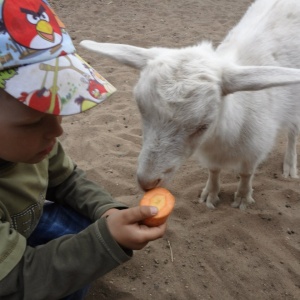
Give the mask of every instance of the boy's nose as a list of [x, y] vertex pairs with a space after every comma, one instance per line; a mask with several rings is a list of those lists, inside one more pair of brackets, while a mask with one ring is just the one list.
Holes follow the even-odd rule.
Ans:
[[46, 138], [49, 139], [50, 139], [61, 136], [63, 132], [63, 129], [61, 125], [62, 119], [62, 117], [60, 116], [55, 116], [51, 115], [51, 121], [47, 126]]

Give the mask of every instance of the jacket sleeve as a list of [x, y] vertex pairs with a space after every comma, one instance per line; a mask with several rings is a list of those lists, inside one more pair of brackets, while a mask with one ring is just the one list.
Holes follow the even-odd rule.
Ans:
[[122, 209], [127, 208], [127, 206], [114, 200], [110, 194], [102, 189], [99, 185], [87, 178], [85, 172], [78, 168], [64, 151], [62, 146], [59, 142], [55, 151], [49, 161], [49, 185], [46, 197], [46, 199], [62, 204], [67, 204], [82, 214], [88, 217], [93, 221], [97, 220], [104, 212], [111, 208], [117, 208]]
[[101, 187], [86, 177], [85, 172], [75, 166], [73, 171], [69, 177], [62, 183], [57, 186], [49, 188], [47, 192], [46, 199], [62, 204], [67, 204], [82, 214], [88, 217], [93, 221], [95, 221], [106, 211], [111, 208], [125, 209], [127, 206], [114, 200], [110, 194], [102, 189]]
[[26, 239], [16, 231], [10, 228], [10, 217], [8, 212], [0, 200], [0, 282], [7, 274], [22, 258], [26, 245]]
[[[106, 224], [106, 218], [101, 218], [81, 232], [75, 235], [67, 235], [57, 239], [53, 240], [46, 244], [33, 248], [27, 246], [19, 262], [12, 270], [9, 274], [0, 281], [0, 300], [13, 300], [17, 299], [28, 300], [59, 299], [72, 293], [130, 259], [132, 255], [132, 251], [125, 252], [115, 241], [110, 234]], [[1, 235], [0, 240], [9, 238], [4, 234], [0, 231]], [[15, 231], [13, 235], [19, 235]]]

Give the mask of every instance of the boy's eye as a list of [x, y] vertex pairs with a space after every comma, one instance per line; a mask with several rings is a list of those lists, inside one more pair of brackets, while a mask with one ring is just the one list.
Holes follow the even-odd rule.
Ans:
[[39, 119], [30, 123], [25, 124], [25, 126], [32, 126], [39, 125], [42, 121], [44, 119], [40, 118], [42, 119]]

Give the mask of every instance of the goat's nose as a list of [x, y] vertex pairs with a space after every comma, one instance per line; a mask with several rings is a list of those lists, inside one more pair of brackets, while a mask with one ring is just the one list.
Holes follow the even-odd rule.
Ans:
[[138, 176], [138, 182], [141, 188], [145, 191], [147, 191], [154, 188], [158, 186], [161, 180], [162, 179], [156, 179], [151, 181], [147, 180], [144, 179]]

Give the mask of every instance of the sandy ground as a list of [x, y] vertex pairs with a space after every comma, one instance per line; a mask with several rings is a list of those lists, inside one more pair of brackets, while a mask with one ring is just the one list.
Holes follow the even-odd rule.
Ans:
[[[258, 168], [254, 183], [255, 205], [244, 212], [230, 207], [237, 184], [237, 175], [230, 171], [222, 173], [221, 201], [216, 210], [208, 210], [204, 204], [198, 203], [197, 198], [207, 179], [207, 171], [198, 167], [192, 160], [186, 163], [168, 187], [177, 198], [176, 207], [169, 221], [166, 235], [160, 240], [150, 243], [145, 249], [136, 252], [132, 260], [94, 282], [87, 299], [120, 299], [124, 300], [145, 299], [244, 299], [279, 299], [300, 299], [300, 180], [284, 179], [281, 175], [282, 161], [286, 139], [280, 136], [275, 148], [266, 161]], [[132, 89], [138, 77], [137, 71], [82, 49], [78, 44], [83, 39], [92, 39], [103, 42], [126, 43], [144, 47], [159, 46], [178, 47], [195, 44], [202, 39], [210, 39], [217, 45], [231, 27], [239, 20], [251, 1], [247, 0], [96, 0], [52, 0], [53, 7], [65, 23], [79, 53], [118, 89], [114, 96], [96, 108], [82, 115], [64, 118], [65, 135], [61, 138], [63, 143], [78, 165], [86, 171], [89, 177], [103, 186], [117, 199], [131, 206], [136, 205], [143, 193], [137, 186], [136, 179], [137, 157], [141, 148], [142, 136], [139, 112], [132, 96]]]

